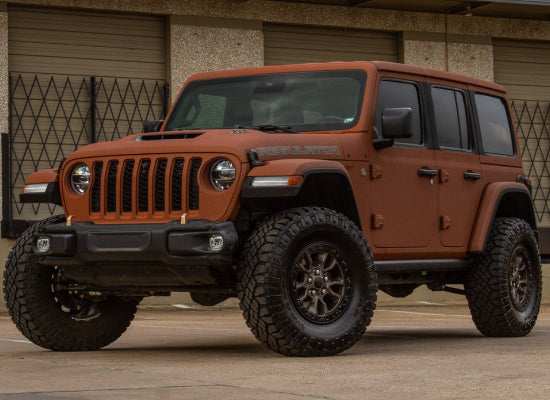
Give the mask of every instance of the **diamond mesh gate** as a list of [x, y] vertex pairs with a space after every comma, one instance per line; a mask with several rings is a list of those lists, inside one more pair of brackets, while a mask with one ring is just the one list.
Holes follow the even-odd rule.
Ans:
[[537, 220], [539, 226], [550, 227], [550, 205], [549, 205], [550, 193], [550, 102], [546, 101], [534, 101], [512, 100], [512, 111], [516, 122], [520, 149], [523, 161], [523, 166], [527, 177], [531, 179], [533, 186], [533, 198]]
[[62, 160], [83, 145], [98, 141], [115, 140], [131, 133], [141, 133], [143, 121], [163, 118], [167, 110], [168, 86], [162, 81], [140, 80], [128, 80], [100, 77], [59, 77], [17, 74], [10, 77], [10, 133], [2, 136], [3, 176], [3, 208], [2, 237], [16, 237], [29, 225], [29, 221], [38, 220], [54, 214], [62, 213], [61, 207], [50, 204], [23, 204], [18, 201], [25, 179], [34, 171], [45, 169], [57, 168]]
[[[131, 133], [141, 132], [143, 121], [163, 118], [167, 109], [168, 87], [163, 81], [123, 80], [114, 78], [74, 77], [59, 78], [20, 74], [10, 77], [10, 134], [2, 136], [3, 184], [3, 210], [2, 237], [15, 237], [25, 229], [31, 220], [39, 220], [50, 215], [63, 212], [59, 208], [50, 204], [19, 204], [19, 198], [26, 176], [37, 170], [59, 167], [60, 162], [80, 146], [97, 141], [113, 140]], [[512, 100], [512, 111], [515, 118], [525, 173], [533, 181], [533, 197], [538, 224], [542, 226], [550, 226], [550, 102]]]

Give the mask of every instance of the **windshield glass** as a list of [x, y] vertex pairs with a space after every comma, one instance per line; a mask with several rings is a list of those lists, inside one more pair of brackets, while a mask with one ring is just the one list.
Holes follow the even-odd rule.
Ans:
[[184, 90], [168, 120], [164, 130], [181, 130], [271, 126], [286, 126], [295, 131], [310, 131], [348, 129], [356, 124], [359, 119], [366, 79], [365, 71], [349, 70], [342, 71], [316, 71], [243, 76], [191, 82]]

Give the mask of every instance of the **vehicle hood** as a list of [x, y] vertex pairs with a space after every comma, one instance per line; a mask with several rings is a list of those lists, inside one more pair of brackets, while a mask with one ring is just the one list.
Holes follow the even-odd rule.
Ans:
[[256, 150], [261, 160], [268, 160], [288, 158], [319, 158], [337, 160], [344, 159], [342, 146], [335, 134], [319, 133], [267, 133], [251, 129], [216, 129], [213, 130], [165, 132], [131, 135], [115, 141], [90, 144], [79, 149], [70, 156], [69, 160], [99, 157], [157, 154], [231, 154], [239, 158], [243, 163], [248, 161], [248, 154], [251, 149]]

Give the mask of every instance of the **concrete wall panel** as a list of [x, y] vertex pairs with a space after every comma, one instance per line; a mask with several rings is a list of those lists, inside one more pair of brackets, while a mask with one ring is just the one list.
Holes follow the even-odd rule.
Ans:
[[261, 29], [261, 23], [251, 23], [246, 21], [241, 24], [235, 21], [229, 20], [205, 18], [172, 17], [170, 25], [171, 80], [171, 89], [172, 100], [176, 97], [181, 87], [187, 78], [194, 73], [236, 68], [252, 67], [263, 65], [263, 35]]

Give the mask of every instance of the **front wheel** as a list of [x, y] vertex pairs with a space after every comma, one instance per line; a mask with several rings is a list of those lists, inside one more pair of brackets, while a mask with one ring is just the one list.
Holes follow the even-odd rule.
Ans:
[[63, 270], [55, 266], [43, 265], [38, 263], [32, 249], [34, 236], [46, 226], [64, 221], [64, 216], [54, 216], [39, 222], [28, 228], [16, 242], [8, 257], [4, 274], [4, 292], [6, 304], [12, 319], [21, 333], [34, 343], [48, 349], [60, 351], [94, 350], [106, 346], [118, 338], [126, 329], [134, 317], [139, 302], [136, 298], [126, 300], [118, 297], [102, 298], [95, 298], [76, 295], [67, 289], [68, 282], [63, 280]]
[[542, 285], [542, 277], [539, 253], [534, 233], [528, 223], [523, 220], [515, 218], [497, 218], [491, 230], [485, 252], [476, 258], [475, 266], [467, 274], [465, 282], [465, 289], [472, 317], [479, 331], [487, 336], [511, 337], [527, 335], [535, 325], [541, 301]]
[[271, 350], [287, 355], [306, 356], [323, 356], [337, 354], [351, 347], [363, 334], [372, 317], [375, 306], [377, 289], [376, 274], [370, 249], [356, 225], [343, 215], [332, 210], [322, 208], [309, 207], [288, 210], [274, 216], [264, 222], [253, 232], [244, 248], [239, 270], [238, 291], [240, 305], [247, 323], [254, 335]]

